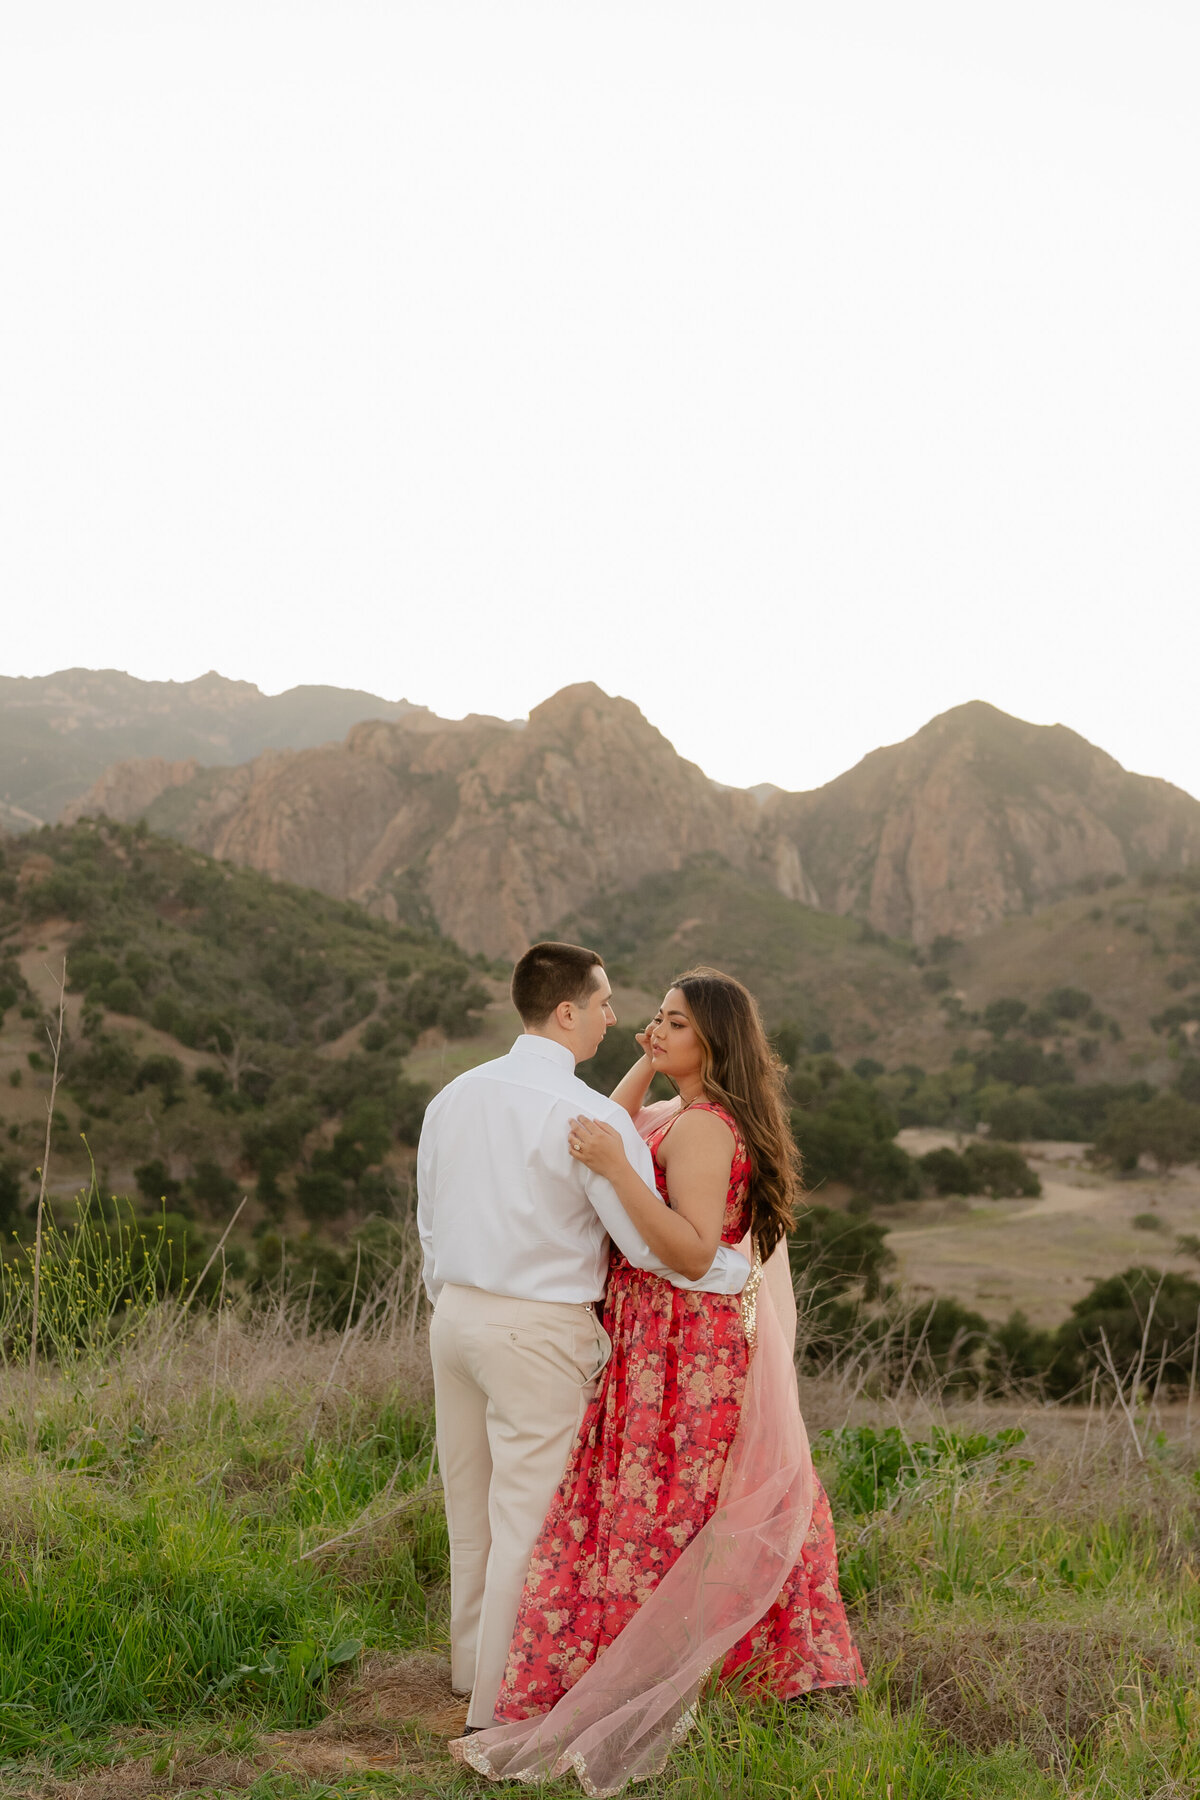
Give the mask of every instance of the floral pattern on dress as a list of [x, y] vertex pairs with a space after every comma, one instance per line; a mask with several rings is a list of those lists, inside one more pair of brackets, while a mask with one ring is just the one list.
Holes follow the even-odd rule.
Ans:
[[[681, 1291], [664, 1278], [637, 1269], [614, 1251], [603, 1318], [614, 1348], [531, 1558], [495, 1716], [502, 1721], [524, 1720], [549, 1710], [615, 1638], [714, 1511], [730, 1446], [737, 1430], [749, 1361], [739, 1297]], [[836, 1550], [828, 1499], [814, 1475], [814, 1514], [799, 1560], [767, 1615], [727, 1655], [721, 1674], [788, 1698], [825, 1686], [862, 1683], [863, 1674], [838, 1589]], [[735, 1122], [725, 1110], [706, 1101], [692, 1108], [714, 1111], [732, 1131], [735, 1141], [721, 1240], [738, 1245], [749, 1228], [750, 1159]], [[658, 1189], [666, 1201], [666, 1180], [656, 1152], [678, 1113], [649, 1135]]]

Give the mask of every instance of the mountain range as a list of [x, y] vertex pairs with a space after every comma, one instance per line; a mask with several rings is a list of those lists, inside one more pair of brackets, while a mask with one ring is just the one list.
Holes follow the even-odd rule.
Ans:
[[309, 685], [267, 697], [252, 683], [227, 679], [213, 672], [187, 682], [145, 682], [120, 671], [73, 668], [43, 677], [0, 677], [0, 827], [19, 832], [53, 820], [114, 762], [131, 758], [195, 759], [202, 764], [239, 763], [271, 747], [302, 748], [344, 735], [355, 722], [365, 718], [396, 718], [428, 710], [361, 692]]
[[[879, 749], [824, 787], [805, 793], [723, 788], [681, 757], [633, 704], [586, 682], [560, 691], [519, 722], [482, 717], [447, 722], [423, 708], [334, 689], [296, 689], [271, 701], [250, 685], [208, 676], [189, 684], [146, 684], [109, 672], [71, 671], [38, 683], [0, 682], [0, 784], [30, 815], [75, 784], [59, 815], [67, 820], [94, 813], [146, 824], [205, 852], [338, 897], [355, 898], [383, 916], [431, 922], [466, 949], [500, 957], [641, 883], [715, 859], [750, 890], [862, 921], [873, 931], [918, 943], [975, 935], [1085, 884], [1200, 865], [1200, 802], [1162, 780], [1133, 774], [1065, 726], [1032, 726], [977, 700], [940, 715], [903, 743]], [[23, 788], [13, 769], [13, 744], [27, 739], [44, 766]], [[116, 752], [85, 788], [78, 771], [107, 746]], [[56, 773], [44, 749], [49, 740], [60, 753]], [[134, 738], [141, 755], [121, 754]]]

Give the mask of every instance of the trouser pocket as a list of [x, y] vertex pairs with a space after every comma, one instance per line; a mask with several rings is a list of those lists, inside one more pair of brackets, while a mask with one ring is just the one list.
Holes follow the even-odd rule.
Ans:
[[612, 1342], [602, 1324], [598, 1313], [593, 1312], [577, 1329], [576, 1340], [577, 1357], [582, 1374], [581, 1386], [589, 1400], [593, 1397], [600, 1378], [612, 1354]]

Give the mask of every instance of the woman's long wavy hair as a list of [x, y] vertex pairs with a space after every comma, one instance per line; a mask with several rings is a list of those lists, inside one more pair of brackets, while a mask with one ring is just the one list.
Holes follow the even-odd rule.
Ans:
[[785, 1070], [769, 1045], [755, 999], [739, 981], [714, 969], [699, 967], [678, 976], [671, 985], [682, 994], [703, 1050], [701, 1076], [707, 1097], [730, 1112], [740, 1128], [751, 1162], [750, 1197], [752, 1234], [764, 1261], [794, 1224], [795, 1205], [800, 1191], [800, 1159], [790, 1128], [785, 1099]]

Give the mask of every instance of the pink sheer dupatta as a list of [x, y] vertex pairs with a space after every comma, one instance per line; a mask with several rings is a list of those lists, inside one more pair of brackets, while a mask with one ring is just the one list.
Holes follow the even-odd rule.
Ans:
[[716, 1510], [618, 1637], [551, 1711], [535, 1719], [500, 1725], [454, 1742], [453, 1758], [492, 1778], [537, 1783], [574, 1771], [587, 1796], [617, 1795], [627, 1783], [656, 1775], [689, 1728], [701, 1683], [731, 1649], [769, 1610], [799, 1558], [813, 1510], [813, 1474], [807, 1436], [800, 1411], [794, 1363], [796, 1312], [785, 1241], [764, 1266], [756, 1300], [756, 1327], [747, 1325], [753, 1348], [737, 1433], [729, 1452]]

